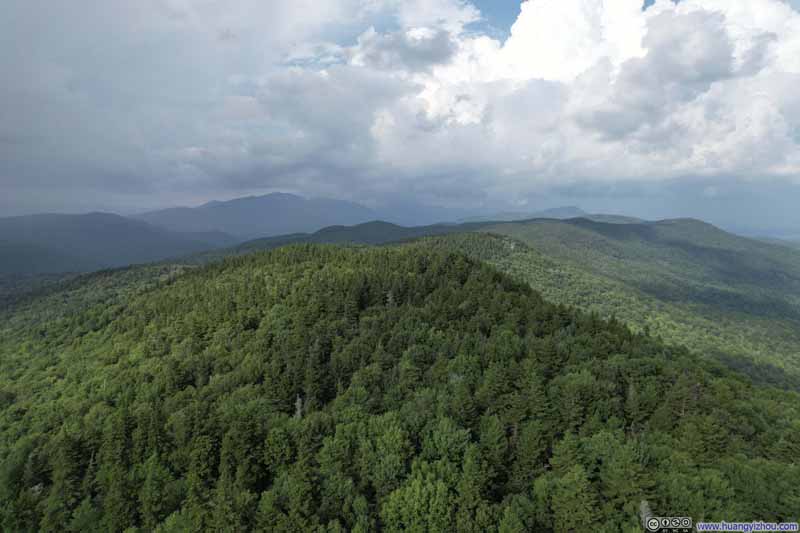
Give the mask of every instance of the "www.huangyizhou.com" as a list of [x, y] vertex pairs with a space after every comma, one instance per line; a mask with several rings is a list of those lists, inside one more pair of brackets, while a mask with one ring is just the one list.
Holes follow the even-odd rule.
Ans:
[[722, 522], [714, 523], [710, 522], [706, 523], [701, 522], [696, 525], [697, 531], [722, 532], [796, 532], [800, 531], [800, 524], [796, 523], [781, 523], [755, 522], [726, 522]]

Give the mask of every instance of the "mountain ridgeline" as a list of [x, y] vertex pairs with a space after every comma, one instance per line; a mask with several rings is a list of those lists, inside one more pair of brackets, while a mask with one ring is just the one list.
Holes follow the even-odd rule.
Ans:
[[[800, 253], [794, 249], [732, 235], [708, 224], [690, 219], [632, 223], [618, 217], [595, 217], [565, 220], [543, 219], [504, 223], [480, 222], [456, 225], [443, 224], [408, 228], [382, 222], [373, 222], [350, 227], [336, 226], [311, 234], [298, 234], [247, 242], [227, 251], [197, 255], [192, 261], [204, 262], [231, 254], [244, 254], [294, 243], [321, 243], [378, 245], [438, 236], [437, 245], [487, 262], [540, 290], [548, 299], [598, 313], [606, 318], [617, 317], [638, 331], [647, 331], [672, 343], [685, 345], [706, 357], [711, 357], [743, 371], [760, 381], [800, 390]], [[483, 257], [483, 246], [457, 236], [464, 233], [498, 235], [510, 239], [501, 256]]]
[[608, 224], [582, 219], [565, 222], [537, 221], [490, 226], [482, 230], [519, 240], [549, 262], [549, 267], [519, 256], [505, 267], [541, 290], [550, 298], [621, 319], [630, 324], [663, 337], [671, 342], [684, 344], [701, 353], [719, 358], [760, 378], [797, 387], [800, 379], [800, 253], [790, 249], [732, 235], [700, 221], [687, 219], [637, 224]]
[[753, 384], [721, 367], [611, 321], [549, 303], [527, 285], [460, 253], [443, 250], [444, 241], [501, 262], [516, 241], [490, 236], [458, 234], [384, 249], [300, 245], [235, 257], [200, 268], [142, 267], [85, 276], [0, 320], [0, 519], [6, 531], [347, 531], [641, 531], [637, 508], [646, 499], [655, 513], [710, 519], [779, 521], [797, 518], [800, 444], [800, 397]]
[[314, 231], [336, 224], [355, 224], [373, 220], [378, 217], [370, 210], [355, 203], [325, 199], [307, 199], [287, 194], [274, 194], [266, 196], [243, 198], [226, 202], [212, 202], [196, 208], [175, 208], [128, 217], [104, 213], [93, 213], [82, 215], [47, 214], [0, 218], [0, 285], [8, 285], [6, 277], [36, 274], [78, 273], [180, 257], [193, 253], [230, 247], [246, 240], [265, 236]]
[[83, 272], [161, 260], [234, 244], [236, 240], [217, 232], [193, 233], [177, 233], [161, 229], [140, 221], [106, 213], [94, 213], [83, 215], [40, 215], [0, 218], [0, 274], [48, 274], [68, 272]]
[[[233, 247], [194, 254], [178, 260], [176, 264], [193, 265], [296, 243], [377, 245], [410, 241], [425, 237], [442, 237], [437, 245], [486, 261], [542, 292], [548, 299], [598, 313], [605, 318], [617, 317], [637, 331], [647, 331], [671, 343], [685, 345], [706, 357], [711, 357], [743, 371], [756, 380], [799, 390], [800, 386], [800, 253], [785, 246], [739, 237], [692, 219], [652, 222], [636, 221], [616, 216], [591, 215], [591, 219], [537, 219], [514, 222], [482, 222], [405, 227], [379, 221], [349, 226], [336, 225], [311, 233], [298, 233], [254, 240]], [[0, 277], [0, 306], [21, 300], [29, 291], [53, 282], [52, 277], [9, 275]], [[463, 247], [462, 233], [502, 236], [511, 240], [502, 257], [482, 257], [482, 246]], [[9, 254], [6, 269], [26, 255]], [[112, 246], [121, 246], [125, 239], [118, 239]]]
[[235, 236], [240, 240], [314, 231], [334, 224], [351, 225], [374, 220], [379, 217], [371, 210], [356, 203], [329, 199], [308, 199], [286, 193], [276, 193], [268, 195], [248, 197], [222, 202], [216, 201], [194, 208], [173, 208], [141, 214], [138, 218], [156, 226], [179, 232], [200, 232], [219, 231]]

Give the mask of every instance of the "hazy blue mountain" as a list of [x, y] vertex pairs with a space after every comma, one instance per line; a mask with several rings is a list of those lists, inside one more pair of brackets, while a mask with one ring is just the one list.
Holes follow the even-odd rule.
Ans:
[[506, 212], [496, 213], [489, 215], [473, 216], [462, 219], [460, 222], [464, 223], [489, 222], [509, 222], [542, 219], [567, 220], [581, 218], [598, 222], [602, 222], [612, 224], [628, 224], [645, 222], [644, 220], [633, 217], [623, 215], [607, 214], [591, 214], [578, 207], [572, 206], [568, 206], [549, 209], [532, 213], [524, 212]]
[[1, 241], [0, 246], [0, 274], [38, 274], [53, 273], [61, 271], [68, 272], [79, 272], [91, 270], [95, 265], [91, 260], [65, 251], [35, 244], [20, 242], [13, 242]]
[[189, 240], [205, 243], [216, 248], [231, 247], [241, 242], [241, 240], [226, 233], [219, 231], [202, 231], [198, 232], [173, 232], [177, 235], [179, 235]]
[[592, 221], [611, 224], [631, 224], [646, 223], [647, 221], [637, 218], [623, 215], [603, 214], [590, 214], [592, 215], [587, 215], [577, 218], [585, 218]]
[[776, 238], [764, 237], [759, 239], [763, 242], [795, 249], [800, 249], [800, 239], [782, 239]]
[[181, 207], [161, 210], [137, 215], [139, 219], [168, 230], [182, 232], [210, 232], [219, 231], [238, 237], [242, 240], [303, 232], [312, 232], [325, 227], [339, 224], [348, 225], [363, 223], [378, 218], [372, 210], [352, 202], [328, 199], [307, 199], [291, 194], [275, 193], [262, 196], [255, 196], [226, 201], [214, 201], [195, 208]]
[[473, 222], [505, 222], [536, 219], [541, 218], [562, 220], [581, 217], [588, 217], [588, 213], [576, 206], [565, 206], [533, 212], [514, 211], [494, 213], [487, 215], [472, 216], [461, 219], [460, 222], [468, 223]]
[[770, 240], [794, 242], [800, 242], [800, 229], [796, 226], [778, 226], [763, 224], [752, 223], [748, 224], [742, 223], [737, 224], [728, 224], [724, 226], [727, 231], [746, 237], [769, 241]]
[[560, 207], [548, 209], [534, 213], [530, 218], [545, 218], [558, 219], [562, 220], [587, 216], [588, 213], [576, 206], [567, 206], [565, 207]]
[[209, 233], [185, 235], [167, 231], [144, 222], [106, 213], [92, 213], [83, 215], [64, 215], [50, 214], [0, 218], [0, 274], [24, 273], [28, 274], [66, 272], [80, 272], [152, 261], [194, 253], [212, 248], [234, 244], [235, 240], [219, 233]]

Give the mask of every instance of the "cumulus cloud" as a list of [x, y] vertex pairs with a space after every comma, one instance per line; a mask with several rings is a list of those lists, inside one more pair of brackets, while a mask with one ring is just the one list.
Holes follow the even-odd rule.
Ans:
[[373, 27], [359, 37], [357, 46], [352, 49], [352, 63], [359, 66], [387, 70], [425, 71], [433, 65], [445, 63], [450, 60], [456, 49], [456, 43], [450, 33], [442, 29], [418, 28], [404, 31], [385, 34], [378, 34]]
[[702, 11], [682, 14], [670, 11], [656, 15], [649, 21], [643, 43], [648, 53], [642, 57], [631, 58], [622, 65], [617, 76], [604, 80], [600, 88], [606, 90], [599, 101], [594, 101], [578, 112], [577, 118], [582, 125], [605, 134], [609, 140], [631, 139], [644, 128], [658, 127], [664, 120], [672, 117], [684, 105], [691, 102], [708, 91], [713, 84], [735, 76], [733, 44], [724, 26], [724, 18], [718, 13]]
[[15, 44], [0, 49], [0, 182], [7, 193], [3, 209], [49, 194], [48, 198], [97, 197], [110, 205], [172, 203], [278, 189], [346, 197], [376, 205], [409, 190], [430, 203], [510, 205], [548, 190], [626, 183], [698, 182], [699, 196], [723, 183], [791, 183], [800, 180], [800, 17], [796, 1], [658, 0], [644, 11], [641, 0], [526, 0], [505, 41], [480, 32], [481, 13], [467, 0], [298, 0], [294, 2], [191, 0], [143, 0], [139, 2], [88, 2], [80, 8], [40, 0], [10, 0], [0, 23], [0, 32]]
[[528, 79], [537, 78], [569, 82], [601, 60], [606, 60], [616, 67], [628, 59], [643, 55], [642, 41], [645, 31], [645, 24], [640, 2], [630, 1], [568, 0], [561, 2], [531, 0], [523, 3], [520, 16], [512, 28], [510, 37], [503, 46], [500, 60], [503, 65], [502, 75], [516, 79]]
[[[423, 78], [424, 86], [416, 106], [408, 106], [382, 116], [377, 131], [382, 162], [405, 171], [412, 179], [430, 169], [467, 175], [474, 171], [486, 176], [483, 188], [489, 195], [514, 197], [549, 186], [596, 182], [643, 181], [726, 177], [730, 180], [798, 179], [797, 96], [787, 92], [789, 84], [797, 82], [794, 48], [798, 43], [798, 15], [778, 0], [761, 0], [744, 4], [710, 0], [660, 1], [643, 13], [637, 2], [586, 0], [528, 0], [506, 43], [488, 42], [485, 37], [464, 36], [452, 63]], [[414, 118], [421, 107], [435, 127]]]

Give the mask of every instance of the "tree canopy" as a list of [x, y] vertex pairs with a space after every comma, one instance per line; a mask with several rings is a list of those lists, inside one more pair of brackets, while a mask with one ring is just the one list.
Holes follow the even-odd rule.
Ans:
[[35, 321], [25, 308], [0, 323], [0, 518], [4, 531], [33, 531], [461, 531], [641, 531], [636, 513], [646, 499], [655, 513], [699, 519], [794, 520], [800, 507], [800, 399], [795, 393], [755, 387], [745, 378], [623, 325], [546, 301], [528, 286], [476, 261], [423, 243], [394, 248], [367, 249], [302, 245], [241, 257], [169, 275], [136, 290], [103, 292], [109, 275], [83, 279], [82, 291], [106, 295]]

